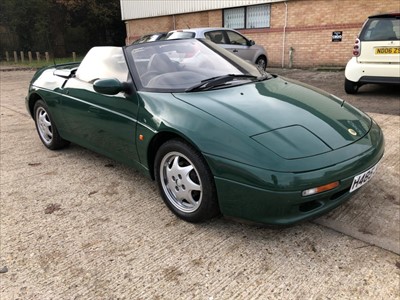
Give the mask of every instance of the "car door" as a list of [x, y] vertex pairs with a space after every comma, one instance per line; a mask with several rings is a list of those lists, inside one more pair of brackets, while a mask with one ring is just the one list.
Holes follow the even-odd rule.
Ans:
[[138, 108], [138, 99], [135, 93], [129, 95], [121, 92], [116, 95], [106, 95], [98, 93], [93, 89], [93, 84], [96, 79], [117, 78], [122, 82], [131, 81], [128, 69], [121, 48], [115, 47], [95, 47], [88, 53], [78, 69], [76, 77], [68, 80], [63, 89], [64, 96], [61, 102], [63, 113], [64, 129], [67, 134], [67, 139], [117, 160], [131, 163], [138, 160], [136, 145], [136, 120]]
[[240, 57], [245, 60], [247, 60], [253, 63], [255, 62], [255, 55], [257, 50], [253, 47], [250, 45], [250, 41], [246, 38], [240, 34], [234, 31], [227, 30], [225, 31], [226, 37], [226, 44], [223, 45], [224, 48]]

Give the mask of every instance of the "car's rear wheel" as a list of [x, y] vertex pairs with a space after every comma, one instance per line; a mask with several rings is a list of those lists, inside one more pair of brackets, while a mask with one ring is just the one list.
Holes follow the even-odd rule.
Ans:
[[263, 70], [265, 70], [267, 66], [267, 60], [265, 56], [259, 56], [256, 61], [256, 63], [257, 67], [258, 67]]
[[354, 94], [357, 93], [358, 90], [360, 85], [358, 83], [354, 82], [351, 81], [346, 78], [345, 79], [345, 85], [344, 85], [346, 93], [350, 94]]
[[173, 139], [168, 141], [161, 146], [156, 155], [155, 162], [155, 176], [162, 198], [170, 210], [176, 215], [182, 219], [189, 222], [201, 222], [216, 216], [219, 212], [215, 184], [210, 170], [201, 154], [188, 144], [181, 140], [177, 139]]
[[61, 138], [55, 125], [49, 113], [48, 107], [43, 100], [38, 100], [34, 106], [34, 118], [37, 131], [42, 142], [48, 149], [55, 150], [63, 148], [70, 143]]

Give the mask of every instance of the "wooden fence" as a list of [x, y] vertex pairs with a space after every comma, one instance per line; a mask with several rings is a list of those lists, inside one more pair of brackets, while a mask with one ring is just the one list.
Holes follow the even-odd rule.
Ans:
[[[24, 51], [20, 51], [18, 56], [18, 51], [14, 51], [12, 52], [13, 56], [13, 59], [10, 52], [6, 51], [5, 54], [6, 61], [9, 62], [13, 60], [16, 63], [20, 62], [24, 63], [26, 59]], [[48, 63], [50, 60], [50, 56], [49, 52], [44, 52], [44, 56], [42, 56], [40, 52], [35, 52], [36, 55], [35, 60], [39, 62], [43, 59]], [[27, 51], [27, 59], [31, 64], [33, 60], [34, 59], [31, 51]], [[76, 60], [76, 53], [72, 51], [72, 61], [75, 62]]]

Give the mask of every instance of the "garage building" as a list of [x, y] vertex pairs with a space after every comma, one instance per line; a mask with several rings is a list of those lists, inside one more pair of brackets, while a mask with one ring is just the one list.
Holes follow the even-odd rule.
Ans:
[[195, 1], [175, 0], [120, 0], [122, 19], [126, 25], [126, 45], [141, 36], [150, 33], [186, 28], [205, 27], [225, 27], [234, 28], [257, 43], [264, 46], [268, 54], [268, 67], [343, 67], [352, 56], [352, 50], [355, 39], [363, 23], [369, 15], [400, 11], [400, 4], [398, 0], [377, 1], [367, 0], [286, 0], [199, 0]]

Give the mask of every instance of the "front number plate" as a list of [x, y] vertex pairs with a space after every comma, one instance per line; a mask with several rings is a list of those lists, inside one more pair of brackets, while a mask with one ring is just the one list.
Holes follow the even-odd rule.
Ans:
[[378, 165], [377, 164], [368, 170], [354, 177], [350, 191], [350, 193], [356, 190], [371, 180], [371, 179], [375, 173]]

